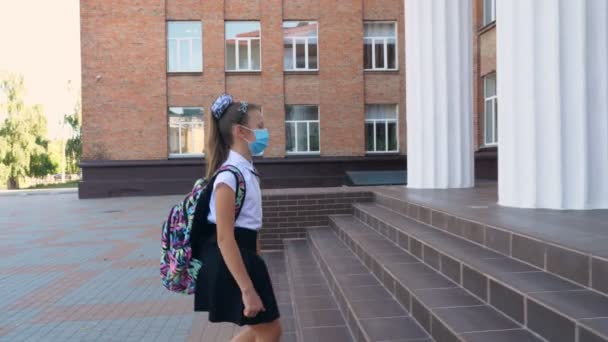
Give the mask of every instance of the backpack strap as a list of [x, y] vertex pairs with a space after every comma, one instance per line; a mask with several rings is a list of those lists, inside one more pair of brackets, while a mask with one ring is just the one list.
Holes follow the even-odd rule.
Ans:
[[[246, 194], [246, 183], [243, 175], [237, 167], [233, 165], [224, 165], [214, 173], [213, 182], [215, 182], [216, 176], [222, 172], [231, 172], [234, 176], [236, 181], [235, 202], [235, 219], [238, 218], [242, 208]], [[210, 185], [213, 186], [213, 184]]]

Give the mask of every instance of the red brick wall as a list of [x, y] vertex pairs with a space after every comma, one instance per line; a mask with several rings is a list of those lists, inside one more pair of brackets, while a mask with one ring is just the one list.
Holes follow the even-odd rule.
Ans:
[[165, 159], [167, 155], [167, 129], [165, 7], [163, 1], [147, 2], [138, 2], [136, 7], [130, 2], [112, 0], [81, 0], [82, 105], [83, 109], [83, 123], [82, 132], [84, 160], [111, 159]]
[[320, 95], [321, 100], [320, 113], [321, 126], [320, 136], [321, 156], [358, 156], [364, 154], [364, 113], [363, 68], [363, 24], [358, 18], [362, 18], [362, 0], [346, 0], [337, 2], [332, 0], [320, 0], [322, 11], [319, 30], [319, 43], [320, 55], [319, 62], [320, 70], [319, 75], [321, 84]]
[[[83, 127], [84, 159], [138, 160], [167, 158], [167, 106], [203, 106], [208, 119], [210, 105], [218, 94], [228, 91], [236, 97], [263, 105], [266, 125], [271, 132], [271, 143], [266, 157], [281, 157], [285, 155], [284, 104], [318, 104], [320, 108], [322, 156], [364, 156], [364, 103], [398, 103], [400, 110], [400, 149], [405, 152], [405, 90], [403, 0], [350, 0], [337, 2], [332, 0], [171, 0], [152, 2], [138, 2], [83, 0], [81, 4], [82, 28], [83, 108], [84, 123]], [[247, 74], [226, 73], [224, 67], [224, 20], [260, 20], [262, 29], [262, 72]], [[166, 73], [166, 20], [201, 20], [203, 24], [203, 72], [184, 75]], [[283, 73], [282, 20], [319, 20], [319, 72], [305, 75]], [[386, 73], [363, 73], [363, 21], [368, 20], [393, 20], [398, 21], [399, 71]]]
[[314, 188], [310, 189], [295, 189], [265, 190], [263, 194], [263, 205], [264, 213], [263, 228], [260, 238], [263, 250], [274, 250], [283, 248], [283, 239], [296, 238], [305, 238], [306, 228], [328, 226], [328, 215], [341, 214], [351, 214], [353, 203], [370, 202], [373, 198], [373, 194], [368, 191], [355, 188]]
[[283, 0], [283, 15], [286, 20], [317, 20], [321, 11], [320, 6], [320, 0]]
[[319, 79], [318, 74], [311, 75], [301, 74], [287, 74], [284, 79], [285, 85], [285, 104], [319, 104]]

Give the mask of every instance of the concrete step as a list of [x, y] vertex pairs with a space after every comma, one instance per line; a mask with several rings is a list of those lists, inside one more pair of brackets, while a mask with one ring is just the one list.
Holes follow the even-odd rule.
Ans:
[[[261, 255], [267, 266], [271, 279], [277, 302], [281, 316], [280, 320], [283, 332], [281, 341], [290, 342], [296, 342], [295, 320], [293, 310], [293, 299], [290, 292], [290, 285], [289, 280], [286, 274], [287, 267], [286, 262], [286, 257], [282, 251], [274, 251], [272, 252], [263, 252]], [[215, 342], [215, 340], [221, 340], [214, 337], [213, 333], [211, 336]]]
[[328, 282], [341, 311], [347, 319], [347, 324], [356, 341], [433, 341], [430, 337], [418, 323], [411, 317], [409, 313], [399, 302], [365, 266], [357, 257], [338, 237], [333, 231], [327, 228], [309, 229], [308, 236], [310, 246], [320, 266], [321, 270]]
[[305, 239], [298, 240], [284, 240], [284, 247], [287, 266], [286, 274], [289, 280], [291, 298], [293, 298], [295, 330], [298, 342], [353, 342], [353, 338], [339, 309], [336, 301], [332, 295], [327, 282], [324, 278]]
[[[408, 217], [413, 220], [450, 233], [504, 255], [512, 257], [574, 282], [580, 285], [608, 295], [608, 251], [605, 231], [608, 227], [608, 221], [602, 221], [602, 214], [589, 211], [576, 212], [503, 208], [497, 212], [496, 208], [491, 209], [484, 205], [476, 207], [465, 194], [448, 198], [437, 196], [437, 207], [429, 207], [413, 201], [395, 189], [386, 189], [374, 192], [374, 202]], [[477, 203], [488, 203], [487, 199], [478, 196]], [[476, 219], [466, 218], [462, 214]]]
[[[448, 232], [414, 220], [378, 204], [371, 203], [354, 205], [354, 215], [364, 226], [358, 225], [361, 229], [370, 227], [386, 239], [381, 244], [391, 243], [393, 248], [400, 248], [409, 252], [424, 264], [441, 273], [460, 286], [474, 294], [485, 304], [492, 306], [522, 325], [550, 341], [567, 342], [574, 341], [583, 342], [608, 341], [608, 297], [591, 289], [581, 286], [542, 269], [496, 252]], [[336, 226], [345, 218], [335, 217], [331, 223]]]
[[332, 227], [340, 238], [363, 260], [377, 278], [382, 280], [384, 286], [392, 292], [403, 306], [408, 308], [415, 320], [437, 341], [544, 341], [530, 332], [520, 325], [490, 306], [485, 304], [447, 277], [425, 264], [414, 256], [403, 250], [383, 236], [352, 216], [334, 216], [329, 218]]

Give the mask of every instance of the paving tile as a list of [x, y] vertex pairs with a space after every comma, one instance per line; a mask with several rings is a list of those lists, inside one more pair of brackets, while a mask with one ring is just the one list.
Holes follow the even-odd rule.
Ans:
[[495, 274], [517, 272], [533, 272], [539, 270], [528, 265], [518, 261], [510, 258], [504, 257], [505, 258], [493, 259], [484, 259], [472, 260], [468, 261], [469, 264], [480, 271], [490, 274]]
[[536, 272], [510, 273], [501, 274], [499, 277], [501, 280], [515, 288], [519, 291], [524, 293], [539, 292], [554, 291], [577, 290], [581, 290], [581, 287], [571, 282], [562, 279], [554, 275], [541, 271]]
[[457, 333], [471, 332], [476, 331], [499, 330], [510, 329], [518, 327], [515, 323], [500, 314], [495, 310], [488, 306], [473, 306], [469, 307], [449, 308], [443, 308], [433, 309], [433, 312], [451, 328]]
[[347, 283], [343, 287], [344, 293], [348, 301], [351, 302], [363, 300], [363, 301], [372, 300], [378, 300], [389, 299], [391, 296], [389, 292], [381, 285], [366, 286], [362, 286], [350, 287]]
[[489, 280], [489, 292], [490, 304], [497, 308], [502, 312], [524, 325], [524, 297], [520, 294], [500, 284], [493, 280]]
[[422, 245], [420, 241], [410, 237], [409, 241], [410, 245], [410, 253], [411, 253], [415, 256], [420, 259], [422, 259]]
[[322, 297], [317, 297], [295, 298], [294, 300], [298, 311], [312, 311], [328, 309], [333, 309], [338, 308], [331, 296]]
[[603, 317], [608, 317], [608, 297], [598, 294], [588, 290], [570, 291], [550, 292], [534, 293], [530, 294], [531, 297], [575, 319]]
[[359, 262], [355, 263], [346, 264], [338, 263], [333, 263], [331, 266], [332, 273], [339, 275], [344, 275], [365, 274], [369, 274], [369, 270], [363, 265]]
[[608, 294], [608, 261], [596, 258], [592, 259], [592, 287], [597, 290], [602, 292]]
[[458, 338], [455, 334], [446, 327], [444, 323], [439, 320], [433, 315], [431, 319], [431, 324], [432, 336], [436, 342], [462, 342], [462, 340]]
[[461, 288], [450, 288], [448, 289], [431, 289], [415, 290], [414, 293], [424, 305], [430, 308], [452, 307], [481, 305], [484, 304]]
[[596, 319], [584, 319], [580, 321], [580, 323], [593, 330], [597, 333], [602, 335], [608, 338], [608, 318], [598, 318]]
[[294, 293], [294, 297], [298, 298], [301, 297], [311, 297], [326, 296], [330, 296], [331, 294], [326, 284], [320, 285], [293, 285]]
[[444, 254], [440, 254], [440, 268], [442, 273], [455, 282], [459, 284], [461, 283], [461, 263], [448, 256]]
[[415, 297], [411, 297], [411, 314], [420, 325], [427, 331], [431, 331], [431, 315], [428, 309]]
[[531, 300], [527, 300], [527, 326], [533, 331], [539, 334], [551, 342], [571, 342], [575, 340], [575, 323]]
[[301, 276], [294, 276], [292, 280], [294, 284], [305, 285], [314, 285], [325, 284], [325, 280], [321, 274], [317, 275]]
[[377, 341], [401, 339], [425, 338], [427, 335], [410, 317], [399, 317], [397, 318], [384, 318], [366, 319], [361, 321], [363, 328], [367, 334], [373, 341]]
[[349, 275], [337, 275], [336, 278], [339, 284], [348, 284], [351, 286], [361, 286], [378, 285], [380, 284], [377, 279], [373, 276], [369, 273], [365, 274]]
[[339, 310], [335, 309], [328, 310], [319, 310], [303, 312], [299, 312], [300, 325], [304, 328], [335, 326], [343, 326], [346, 324], [342, 315]]
[[351, 336], [349, 332], [345, 326], [343, 327], [329, 327], [313, 328], [303, 329], [303, 333], [302, 331], [304, 341], [309, 342], [348, 342], [353, 341]]
[[463, 287], [470, 291], [477, 296], [483, 300], [487, 302], [488, 296], [488, 281], [487, 277], [480, 273], [468, 267], [463, 265], [462, 274], [462, 283]]
[[490, 227], [486, 226], [485, 229], [485, 238], [484, 245], [494, 250], [506, 255], [510, 255], [511, 247], [511, 240], [510, 233], [505, 231]]
[[431, 214], [431, 225], [437, 228], [445, 230], [447, 226], [447, 217], [444, 213], [433, 210]]
[[580, 284], [587, 285], [590, 283], [590, 257], [585, 255], [552, 246], [547, 246], [546, 265], [548, 271], [557, 274], [574, 281]]
[[392, 317], [403, 316], [408, 316], [407, 312], [393, 299], [383, 299], [381, 300], [355, 301], [350, 303], [353, 309], [355, 314], [359, 319]]
[[435, 269], [438, 270], [440, 261], [439, 260], [439, 252], [436, 250], [424, 244], [423, 249], [423, 259], [426, 264], [429, 265]]
[[297, 342], [297, 338], [296, 334], [292, 332], [293, 333], [283, 333], [281, 337], [281, 342]]
[[399, 252], [401, 253], [393, 254], [383, 254], [375, 256], [375, 259], [379, 262], [383, 264], [388, 264], [411, 263], [417, 263], [421, 262], [409, 254], [405, 252]]
[[544, 264], [546, 248], [546, 245], [540, 242], [518, 235], [513, 234], [512, 239], [512, 256], [519, 259], [527, 262], [544, 269]]
[[542, 340], [538, 338], [529, 332], [522, 329], [517, 330], [497, 331], [482, 332], [472, 333], [467, 333], [460, 335], [468, 342], [486, 342], [490, 341], [495, 342], [542, 342]]
[[456, 287], [457, 285], [450, 280], [424, 265], [416, 264], [400, 264], [398, 265], [391, 265], [391, 272], [395, 275], [396, 279], [411, 290], [417, 289], [444, 288]]
[[608, 337], [604, 335], [603, 337], [595, 332], [583, 327], [579, 327], [578, 332], [578, 342], [604, 342], [608, 341]]
[[461, 224], [463, 232], [463, 236], [467, 239], [480, 244], [484, 244], [484, 226], [478, 223], [472, 222], [473, 221], [463, 220], [465, 221]]

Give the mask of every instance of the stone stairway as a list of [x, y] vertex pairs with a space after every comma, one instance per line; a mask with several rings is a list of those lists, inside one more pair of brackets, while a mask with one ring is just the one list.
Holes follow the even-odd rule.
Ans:
[[376, 201], [353, 204], [353, 215], [334, 215], [329, 217], [329, 227], [308, 229], [307, 240], [285, 240], [286, 255], [296, 320], [295, 327], [300, 341], [502, 341], [608, 342], [608, 296], [554, 273], [498, 252], [450, 231], [450, 222], [445, 222], [444, 229], [439, 229], [408, 216], [408, 210], [394, 210]]

